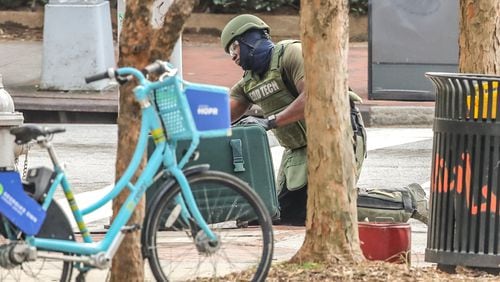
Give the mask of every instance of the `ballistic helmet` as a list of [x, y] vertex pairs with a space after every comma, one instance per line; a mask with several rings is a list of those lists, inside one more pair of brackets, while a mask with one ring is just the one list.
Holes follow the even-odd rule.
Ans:
[[270, 27], [262, 20], [256, 16], [248, 14], [244, 14], [236, 17], [232, 19], [227, 23], [222, 32], [221, 37], [221, 43], [226, 53], [229, 53], [229, 46], [236, 37], [241, 35], [247, 31], [251, 29], [260, 29], [267, 30], [268, 34], [270, 31]]

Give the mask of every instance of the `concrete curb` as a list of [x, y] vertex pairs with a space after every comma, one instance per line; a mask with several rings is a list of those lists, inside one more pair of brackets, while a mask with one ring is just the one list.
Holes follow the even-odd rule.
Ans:
[[[236, 15], [232, 14], [221, 14], [193, 13], [186, 23], [185, 32], [196, 33], [206, 33], [219, 35], [227, 22]], [[278, 15], [256, 14], [272, 27], [272, 35], [274, 39], [278, 40], [286, 38], [300, 38], [300, 25], [299, 27], [300, 17], [297, 15]], [[44, 11], [0, 11], [0, 24], [4, 24], [10, 22], [31, 28], [43, 28], [44, 20]], [[350, 16], [349, 24], [350, 36], [350, 41], [364, 41], [368, 40], [368, 16]], [[113, 24], [116, 24], [116, 12], [112, 8], [111, 17]]]
[[[271, 34], [274, 40], [278, 40], [288, 38], [300, 38], [300, 17], [292, 15], [277, 15], [255, 14], [268, 24], [271, 28]], [[186, 24], [185, 30], [188, 32], [207, 32], [219, 35], [227, 22], [235, 16], [234, 14], [216, 14], [194, 13], [192, 15]], [[350, 41], [364, 41], [368, 40], [368, 16], [350, 16], [349, 21], [349, 35]]]
[[433, 125], [434, 115], [434, 107], [424, 106], [369, 106], [363, 110], [361, 110], [366, 126], [373, 127], [385, 127], [389, 126], [408, 127], [428, 127]]
[[36, 12], [14, 11], [0, 11], [0, 23], [2, 24], [10, 22], [15, 23], [31, 28], [39, 28], [43, 27], [44, 19], [43, 12]]

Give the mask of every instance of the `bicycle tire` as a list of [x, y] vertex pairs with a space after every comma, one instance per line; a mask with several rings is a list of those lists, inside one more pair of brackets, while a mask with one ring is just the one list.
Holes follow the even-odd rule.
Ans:
[[[30, 281], [56, 281], [67, 282], [71, 281], [73, 267], [72, 263], [63, 261], [37, 258], [37, 260], [23, 263], [12, 268], [6, 268], [0, 267], [0, 281], [23, 281], [21, 282]], [[24, 237], [21, 231], [10, 223], [6, 226], [2, 226], [0, 234], [0, 248], [12, 243], [16, 243], [22, 241]], [[15, 236], [6, 236], [7, 231]]]
[[[273, 235], [271, 218], [261, 199], [246, 183], [235, 177], [226, 173], [213, 171], [204, 171], [187, 177], [197, 204], [205, 219], [211, 228], [220, 239], [220, 243], [217, 247], [209, 244], [202, 247], [193, 242], [203, 241], [203, 231], [198, 231], [195, 236], [193, 230], [179, 215], [179, 205], [175, 203], [175, 197], [181, 193], [180, 187], [177, 183], [167, 190], [148, 215], [151, 219], [144, 221], [150, 223], [146, 227], [146, 245], [147, 255], [151, 270], [157, 281], [174, 281], [201, 278], [219, 278], [230, 274], [231, 280], [236, 280], [253, 275], [252, 279], [244, 278], [244, 280], [263, 281], [266, 277], [271, 265], [273, 250]], [[241, 217], [254, 220], [259, 224], [246, 228], [238, 228], [238, 219]], [[182, 240], [181, 235], [188, 236]]]

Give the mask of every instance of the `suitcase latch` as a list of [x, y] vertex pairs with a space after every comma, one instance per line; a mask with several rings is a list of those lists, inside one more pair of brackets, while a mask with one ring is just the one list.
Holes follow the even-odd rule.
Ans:
[[244, 165], [244, 161], [242, 151], [242, 143], [241, 139], [232, 139], [230, 140], [230, 144], [232, 151], [233, 163], [234, 167], [233, 171], [236, 172], [244, 172], [245, 170]]

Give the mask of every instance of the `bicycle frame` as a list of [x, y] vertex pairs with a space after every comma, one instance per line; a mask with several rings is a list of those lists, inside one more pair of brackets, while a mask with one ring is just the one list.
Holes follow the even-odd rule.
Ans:
[[[189, 150], [178, 163], [175, 154], [176, 141], [167, 142], [161, 122], [155, 109], [149, 101], [148, 94], [152, 91], [173, 83], [181, 83], [180, 77], [172, 76], [159, 81], [151, 82], [145, 78], [141, 72], [133, 68], [121, 68], [116, 71], [121, 76], [133, 75], [139, 81], [139, 85], [134, 89], [134, 96], [141, 106], [142, 117], [140, 133], [134, 153], [127, 169], [110, 192], [90, 206], [83, 209], [79, 208], [76, 202], [71, 188], [63, 169], [59, 164], [51, 145], [47, 146], [50, 155], [57, 175], [48, 192], [42, 206], [46, 211], [53, 200], [55, 191], [58, 186], [62, 187], [83, 238], [83, 242], [56, 239], [38, 238], [34, 236], [27, 236], [26, 241], [31, 245], [41, 249], [80, 255], [93, 255], [104, 252], [107, 259], [111, 259], [115, 253], [124, 237], [122, 229], [126, 225], [139, 201], [144, 195], [146, 191], [153, 183], [157, 172], [162, 165], [166, 168], [160, 174], [167, 172], [173, 176], [180, 185], [183, 197], [178, 197], [179, 205], [183, 208], [181, 216], [192, 216], [201, 228], [211, 240], [216, 240], [216, 236], [210, 229], [200, 213], [186, 178], [181, 170], [195, 150], [199, 142], [200, 134], [194, 134]], [[93, 212], [118, 196], [125, 188], [129, 189], [130, 193], [121, 207], [104, 238], [98, 242], [94, 242], [84, 221], [83, 216]], [[130, 182], [139, 166], [147, 147], [149, 132], [151, 134], [155, 144], [155, 148], [141, 174], [134, 184]]]

